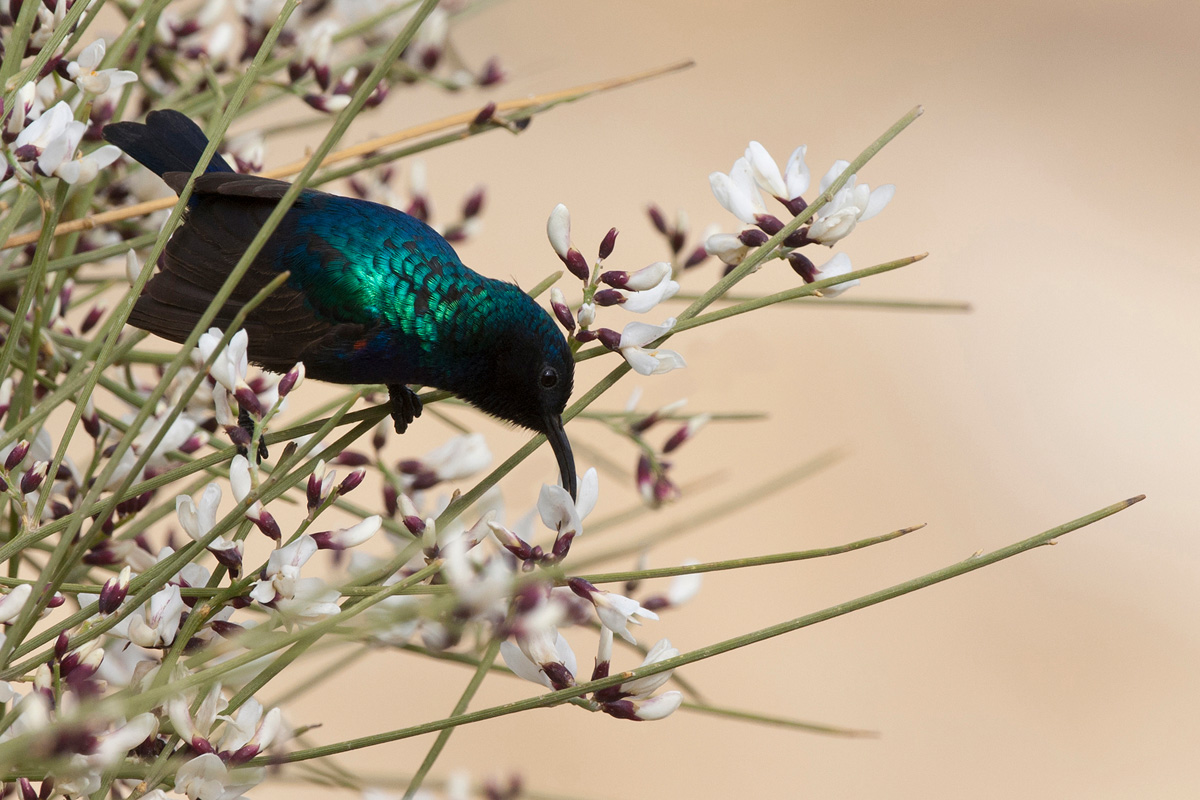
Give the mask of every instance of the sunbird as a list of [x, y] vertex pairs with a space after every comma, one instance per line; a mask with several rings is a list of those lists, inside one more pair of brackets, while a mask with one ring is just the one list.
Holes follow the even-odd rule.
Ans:
[[[326, 382], [387, 385], [395, 429], [401, 434], [421, 412], [422, 403], [409, 384], [446, 390], [489, 414], [546, 435], [556, 457], [563, 485], [575, 498], [577, 487], [575, 464], [561, 418], [573, 386], [574, 359], [570, 347], [548, 313], [517, 285], [481, 275], [466, 267], [447, 241], [423, 221], [382, 204], [306, 189], [300, 193], [215, 318], [214, 324], [227, 329], [242, 306], [282, 272], [289, 272], [288, 280], [249, 314], [241, 327], [248, 333], [248, 359], [269, 370], [283, 373], [302, 361], [307, 376]], [[132, 325], [178, 343], [185, 341], [290, 184], [283, 181], [236, 173], [220, 155], [214, 155], [205, 173], [197, 177], [181, 226], [174, 232], [128, 319]], [[159, 176], [178, 194], [182, 191], [208, 143], [203, 131], [182, 112], [150, 111], [145, 123], [121, 122], [106, 125], [103, 137]]]

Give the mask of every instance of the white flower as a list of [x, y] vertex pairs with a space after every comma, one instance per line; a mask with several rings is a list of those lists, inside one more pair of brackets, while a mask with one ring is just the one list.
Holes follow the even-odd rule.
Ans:
[[[849, 256], [844, 253], [838, 253], [827, 262], [816, 270], [815, 280], [823, 280], [840, 276], [851, 272], [853, 268]], [[825, 297], [835, 297], [849, 289], [860, 284], [858, 279], [845, 282], [821, 289], [821, 294]]]
[[[206, 753], [190, 760], [179, 768], [175, 777], [175, 790], [184, 794], [191, 800], [233, 800], [261, 781], [262, 770], [237, 770], [232, 773], [216, 753]], [[249, 781], [238, 784], [233, 781]]]
[[[205, 488], [198, 506], [189, 495], [179, 495], [176, 499], [176, 512], [181, 526], [191, 539], [200, 542], [209, 534], [216, 523], [216, 515], [222, 496], [221, 486], [211, 481]], [[242, 543], [225, 537], [219, 537], [207, 544], [207, 549], [228, 566], [240, 565], [242, 554]]]
[[634, 699], [623, 701], [631, 704], [633, 717], [642, 721], [652, 721], [662, 719], [668, 716], [678, 709], [682, 702], [682, 694], [677, 691], [671, 691], [643, 700]]
[[582, 303], [576, 315], [577, 322], [581, 328], [586, 328], [593, 324], [595, 320], [596, 308], [595, 303]]
[[68, 63], [66, 68], [68, 75], [82, 91], [96, 95], [103, 94], [111, 89], [118, 88], [137, 79], [136, 73], [126, 70], [111, 69], [97, 70], [104, 58], [106, 47], [104, 39], [98, 39], [83, 50], [76, 61]]
[[707, 253], [717, 257], [724, 263], [731, 266], [735, 266], [741, 263], [750, 250], [749, 246], [745, 245], [738, 236], [734, 234], [719, 233], [708, 237], [705, 241], [704, 247]]
[[[624, 695], [640, 698], [649, 697], [670, 679], [673, 669], [630, 681], [620, 685], [620, 690]], [[679, 650], [671, 645], [670, 641], [664, 638], [654, 645], [648, 652], [640, 666], [644, 667], [679, 656]]]
[[801, 145], [793, 151], [787, 163], [784, 176], [786, 185], [788, 199], [794, 199], [800, 197], [810, 187], [810, 172], [805, 162], [807, 145]]
[[[663, 301], [675, 295], [679, 291], [680, 285], [671, 278], [670, 265], [665, 262], [659, 262], [635, 273], [630, 278], [629, 288], [636, 288], [632, 286], [634, 278], [638, 277], [640, 273], [653, 269], [652, 278], [655, 273], [661, 275], [657, 283], [644, 290], [639, 290], [623, 293], [626, 299], [620, 306], [626, 310], [636, 313], [643, 313], [650, 310]], [[655, 269], [658, 264], [665, 266], [666, 270]]]
[[[702, 573], [697, 572], [677, 576], [673, 578], [666, 593], [666, 597], [670, 606], [675, 607], [690, 601], [698, 594], [702, 584]], [[695, 559], [682, 562], [684, 566], [699, 564]]]
[[547, 226], [547, 236], [553, 248], [560, 258], [565, 260], [571, 247], [570, 232], [570, 218], [569, 211], [565, 205], [560, 203], [555, 206], [548, 219]]
[[216, 745], [218, 750], [236, 753], [246, 747], [254, 747], [260, 750], [267, 748], [281, 729], [282, 721], [282, 713], [280, 709], [274, 708], [264, 714], [262, 704], [254, 698], [249, 698], [238, 710], [235, 717], [224, 716], [220, 717], [226, 724], [219, 741]]
[[745, 157], [757, 184], [761, 189], [777, 197], [783, 197], [787, 194], [788, 189], [776, 163], [765, 148], [758, 141], [751, 141], [745, 152]]
[[744, 223], [755, 224], [757, 215], [766, 214], [766, 207], [757, 185], [753, 170], [746, 158], [739, 158], [728, 175], [718, 172], [711, 173], [709, 179], [712, 190], [719, 203]]
[[38, 168], [45, 176], [53, 175], [61, 166], [72, 158], [86, 128], [85, 124], [75, 120], [70, 106], [64, 101], [60, 101], [40, 116], [20, 133], [13, 145], [14, 152], [18, 152], [24, 147], [32, 147], [36, 149], [36, 160]]
[[424, 456], [421, 461], [424, 468], [436, 474], [439, 480], [444, 481], [460, 480], [488, 467], [493, 460], [484, 435], [475, 433], [455, 436], [439, 447]]
[[[227, 346], [218, 354], [209, 370], [212, 377], [230, 393], [235, 393], [240, 386], [244, 386], [248, 367], [247, 347], [248, 341], [245, 330], [238, 330], [231, 339]], [[223, 336], [223, 332], [217, 328], [210, 328], [207, 333], [202, 334], [198, 342], [198, 362], [202, 363], [208, 360], [216, 350]]]
[[595, 468], [589, 468], [580, 481], [578, 489], [577, 500], [573, 500], [568, 492], [562, 486], [543, 484], [541, 489], [537, 506], [538, 512], [543, 522], [549, 529], [554, 530], [561, 536], [566, 534], [579, 535], [582, 531], [582, 521], [595, 507], [598, 497], [598, 475]]
[[194, 717], [190, 711], [188, 699], [182, 695], [178, 695], [167, 702], [167, 712], [176, 733], [183, 741], [190, 744], [197, 739], [207, 740], [211, 729], [217, 718], [218, 705], [222, 703], [222, 685], [218, 683], [213, 685], [209, 692], [199, 706]]
[[368, 541], [381, 527], [382, 519], [380, 515], [372, 515], [349, 527], [315, 534], [313, 538], [320, 548], [340, 550], [355, 547]]
[[594, 605], [601, 623], [615, 634], [620, 636], [628, 642], [634, 643], [635, 639], [627, 629], [629, 623], [641, 625], [640, 617], [657, 620], [658, 616], [655, 612], [645, 609], [636, 600], [617, 594], [597, 589], [588, 593], [588, 598]]
[[517, 636], [517, 644], [507, 641], [501, 643], [500, 652], [507, 666], [520, 677], [532, 682], [541, 684], [551, 689], [555, 688], [551, 679], [544, 670], [544, 665], [560, 665], [572, 676], [576, 675], [577, 664], [575, 656], [568, 643], [556, 629], [552, 628], [537, 636]]
[[152, 713], [146, 712], [136, 716], [117, 729], [103, 736], [95, 753], [89, 756], [89, 761], [96, 766], [109, 767], [114, 765], [125, 757], [129, 751], [158, 731], [158, 720]]
[[20, 584], [7, 593], [0, 602], [0, 623], [11, 622], [20, 613], [31, 594], [33, 587], [29, 584]]
[[130, 615], [128, 633], [129, 639], [142, 647], [151, 648], [173, 644], [180, 622], [180, 618], [185, 608], [179, 586], [169, 585], [153, 595], [141, 612]]
[[[853, 231], [857, 223], [875, 216], [889, 203], [895, 193], [894, 185], [884, 185], [872, 190], [868, 184], [856, 184], [856, 175], [851, 175], [844, 186], [816, 214], [809, 227], [807, 238], [830, 246]], [[848, 167], [849, 162], [838, 160], [821, 180], [820, 191], [824, 193]]]
[[674, 327], [676, 322], [675, 318], [669, 318], [660, 325], [652, 325], [640, 322], [631, 322], [623, 328], [618, 347], [622, 355], [633, 369], [640, 374], [645, 375], [663, 374], [677, 368], [685, 367], [686, 363], [680, 354], [672, 350], [662, 349], [644, 349], [646, 345], [660, 338]]
[[251, 598], [261, 603], [268, 603], [282, 599], [291, 599], [295, 597], [301, 568], [318, 549], [316, 541], [310, 535], [301, 535], [295, 542], [273, 551], [269, 557], [266, 569], [266, 578], [258, 581], [250, 594]]

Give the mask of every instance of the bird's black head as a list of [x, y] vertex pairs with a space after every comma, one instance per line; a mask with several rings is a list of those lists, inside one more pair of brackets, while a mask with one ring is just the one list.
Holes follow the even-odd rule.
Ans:
[[479, 351], [478, 370], [488, 376], [486, 380], [458, 388], [456, 393], [485, 412], [546, 435], [557, 459], [564, 487], [575, 497], [577, 488], [576, 472], [570, 444], [563, 428], [562, 415], [573, 389], [574, 357], [565, 339], [549, 314], [524, 292], [511, 284], [501, 284], [501, 302], [494, 303], [487, 325], [487, 337]]

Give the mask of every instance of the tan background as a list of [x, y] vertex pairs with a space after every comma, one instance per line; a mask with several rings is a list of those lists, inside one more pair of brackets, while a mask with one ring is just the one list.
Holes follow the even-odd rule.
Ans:
[[[648, 200], [687, 210], [697, 231], [713, 221], [732, 227], [707, 190], [707, 173], [728, 167], [752, 137], [781, 158], [804, 142], [817, 178], [835, 157], [850, 158], [911, 106], [923, 102], [928, 113], [871, 164], [862, 179], [899, 186], [893, 205], [842, 244], [858, 267], [929, 249], [927, 262], [871, 281], [851, 296], [969, 300], [971, 315], [784, 307], [678, 337], [688, 370], [646, 380], [647, 406], [686, 395], [693, 410], [766, 410], [769, 422], [711, 427], [677, 458], [677, 476], [689, 482], [715, 475], [667, 517], [742, 493], [766, 476], [837, 446], [847, 457], [819, 476], [723, 522], [700, 527], [654, 554], [655, 565], [830, 545], [925, 521], [930, 527], [898, 543], [832, 560], [709, 576], [697, 601], [642, 631], [649, 642], [666, 635], [685, 650], [812, 611], [1025, 537], [1139, 492], [1149, 500], [1117, 517], [1003, 565], [689, 669], [686, 674], [716, 703], [880, 731], [878, 740], [833, 739], [680, 713], [663, 723], [632, 725], [565, 707], [481, 724], [455, 734], [436, 772], [466, 765], [477, 776], [522, 771], [531, 790], [595, 798], [703, 797], [1195, 797], [1200, 789], [1200, 720], [1196, 480], [1200, 475], [1196, 215], [1200, 6], [1193, 2], [858, 3], [572, 2], [513, 0], [472, 15], [455, 32], [456, 45], [475, 63], [495, 52], [512, 77], [491, 96], [520, 97], [693, 56], [695, 70], [545, 114], [521, 137], [490, 133], [427, 157], [434, 203], [446, 211], [476, 182], [489, 187], [485, 233], [461, 250], [467, 264], [529, 285], [557, 266], [542, 228], [554, 203], [570, 205], [578, 243], [589, 253], [610, 224], [623, 230], [613, 262], [633, 269], [664, 255], [641, 210]], [[312, 736], [321, 742], [423, 722], [448, 713], [470, 673], [384, 651], [312, 695], [290, 715], [295, 723], [324, 722]], [[355, 127], [347, 142], [483, 104], [479, 94], [400, 93]], [[426, 737], [353, 754], [340, 763], [379, 777], [410, 773], [431, 743]], [[554, 467], [545, 452], [509, 483], [512, 507], [525, 508]], [[633, 464], [633, 451], [593, 424], [573, 423], [571, 437]], [[776, 262], [741, 286], [757, 294], [795, 285], [796, 276]], [[473, 708], [529, 695], [531, 686], [494, 677]], [[601, 502], [615, 511], [633, 500], [629, 487], [606, 475]], [[420, 453], [447, 433], [427, 422], [414, 429], [410, 452]], [[499, 453], [524, 438], [482, 421]], [[689, 277], [684, 289], [701, 290], [715, 278], [712, 264]], [[579, 660], [590, 665], [592, 638], [580, 637]], [[620, 407], [629, 389], [619, 388], [603, 406]], [[578, 382], [586, 387], [600, 373], [593, 361]], [[255, 797], [296, 796], [263, 787]], [[268, 167], [294, 155], [272, 150]]]

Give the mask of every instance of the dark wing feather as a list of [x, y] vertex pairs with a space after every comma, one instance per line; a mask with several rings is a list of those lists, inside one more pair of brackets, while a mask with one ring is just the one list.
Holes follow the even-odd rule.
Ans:
[[[198, 177], [184, 223], [171, 238], [159, 263], [160, 270], [149, 282], [130, 315], [130, 323], [176, 342], [185, 341], [289, 185], [284, 182], [230, 173], [210, 173]], [[243, 324], [249, 338], [251, 360], [271, 370], [285, 371], [302, 359], [314, 377], [320, 377], [322, 361], [309, 353], [332, 353], [366, 335], [369, 326], [354, 321], [333, 319], [318, 314], [301, 291], [285, 283], [251, 312]], [[277, 249], [290, 221], [287, 217], [254, 261], [212, 323], [218, 327], [228, 327], [241, 307], [278, 275]], [[189, 175], [171, 171], [163, 178], [178, 191]], [[320, 193], [308, 192], [289, 213], [290, 217]]]

